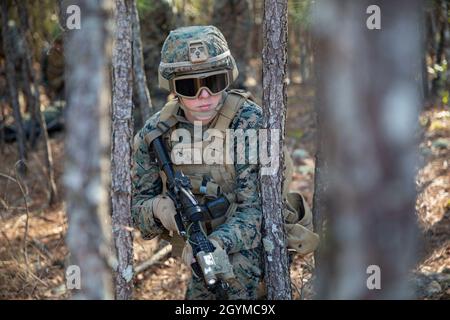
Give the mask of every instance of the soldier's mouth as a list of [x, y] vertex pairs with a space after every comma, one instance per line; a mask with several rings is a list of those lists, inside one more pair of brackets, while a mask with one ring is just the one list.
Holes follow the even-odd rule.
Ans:
[[211, 108], [212, 104], [206, 104], [208, 105], [203, 105], [198, 107], [200, 111], [209, 111]]

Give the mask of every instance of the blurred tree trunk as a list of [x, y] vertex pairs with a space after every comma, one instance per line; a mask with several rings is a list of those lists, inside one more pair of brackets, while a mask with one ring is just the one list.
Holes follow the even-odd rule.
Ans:
[[[316, 128], [318, 128], [316, 136], [316, 146], [317, 146], [315, 158], [314, 187], [313, 202], [312, 206], [313, 224], [315, 232], [319, 235], [320, 241], [319, 246], [314, 253], [314, 260], [316, 265], [318, 263], [322, 248], [322, 243], [326, 243], [327, 240], [324, 236], [324, 225], [325, 219], [324, 215], [329, 211], [327, 208], [327, 201], [326, 197], [328, 188], [329, 176], [327, 172], [328, 168], [328, 164], [324, 156], [324, 141], [326, 141], [326, 137], [322, 136], [322, 130], [323, 126], [320, 115], [323, 111], [321, 106], [323, 105], [321, 97], [323, 95], [316, 94], [315, 108]], [[317, 72], [321, 72], [319, 64], [317, 67]]]
[[116, 0], [116, 20], [115, 43], [113, 51], [113, 64], [112, 131], [112, 166], [111, 170], [112, 180], [112, 210], [113, 232], [118, 260], [118, 268], [116, 272], [116, 299], [131, 299], [133, 292], [133, 246], [131, 214], [131, 159], [133, 131], [132, 111], [133, 107], [132, 100], [132, 6], [133, 0]]
[[425, 57], [429, 56], [429, 63], [426, 67], [431, 69], [433, 73], [431, 79], [428, 79], [429, 75], [427, 69], [427, 82], [428, 94], [429, 106], [440, 105], [442, 96], [446, 94], [442, 91], [448, 91], [449, 84], [450, 68], [444, 68], [444, 59], [449, 62], [450, 38], [449, 15], [449, 0], [437, 0], [435, 1], [429, 1], [424, 3], [426, 21], [425, 48]]
[[57, 0], [58, 8], [58, 18], [59, 26], [61, 27], [64, 32], [68, 30], [66, 24], [68, 16], [67, 11], [66, 11], [68, 6], [72, 4], [73, 3], [69, 3], [68, 0]]
[[253, 25], [251, 37], [251, 46], [252, 51], [250, 54], [252, 58], [259, 58], [262, 46], [262, 39], [261, 35], [262, 29], [263, 1], [257, 0], [253, 0], [252, 6], [253, 10]]
[[140, 113], [142, 120], [142, 124], [146, 123], [144, 122], [151, 116], [150, 110], [153, 109], [150, 95], [147, 84], [147, 80], [144, 68], [140, 26], [139, 16], [136, 3], [136, 0], [132, 0], [132, 8], [131, 12], [132, 16], [132, 28], [133, 36], [132, 34], [133, 48], [133, 67], [134, 75], [133, 80], [137, 95], [137, 108], [139, 108]]
[[17, 79], [15, 67], [15, 58], [14, 53], [12, 50], [12, 41], [15, 41], [11, 37], [11, 33], [8, 24], [9, 19], [8, 14], [8, 7], [6, 1], [1, 1], [1, 14], [3, 49], [5, 57], [6, 76], [7, 80], [10, 104], [13, 110], [15, 133], [17, 140], [19, 160], [18, 171], [23, 175], [26, 171], [26, 166], [25, 162], [27, 158], [26, 141], [18, 97]]
[[287, 100], [286, 93], [287, 41], [287, 0], [278, 2], [267, 0], [264, 3], [263, 34], [263, 50], [262, 54], [263, 72], [263, 108], [267, 129], [278, 129], [280, 133], [280, 140], [276, 142], [272, 141], [274, 137], [268, 134], [268, 146], [279, 142], [279, 149], [277, 153], [280, 157], [279, 165], [275, 174], [260, 175], [261, 181], [261, 191], [263, 218], [263, 225], [262, 229], [265, 258], [265, 278], [268, 299], [281, 299], [286, 300], [292, 298], [291, 285], [285, 233], [283, 223], [283, 208], [282, 195], [283, 185], [284, 155], [282, 151], [285, 131], [285, 124]]
[[[30, 99], [28, 100], [33, 105], [28, 109], [33, 113], [39, 124], [44, 146], [45, 163], [48, 177], [48, 182], [49, 196], [48, 203], [51, 205], [55, 204], [57, 193], [54, 175], [53, 163], [51, 147], [49, 140], [46, 123], [43, 115], [40, 109], [40, 101], [39, 82], [34, 72], [32, 60], [32, 51], [28, 44], [31, 44], [31, 36], [29, 32], [28, 12], [25, 3], [22, 1], [15, 0], [17, 6], [20, 19], [20, 29], [21, 37], [24, 41], [24, 53], [25, 63], [21, 68], [26, 71], [27, 76], [24, 80], [26, 84], [28, 94]], [[31, 130], [31, 135], [30, 139], [33, 139], [33, 135], [36, 130]], [[31, 123], [31, 129], [36, 127], [33, 120]], [[33, 90], [31, 89], [31, 85], [33, 85]]]
[[82, 14], [82, 30], [67, 30], [65, 42], [66, 51], [77, 54], [66, 54], [66, 99], [67, 103], [66, 132], [66, 160], [64, 181], [66, 186], [68, 223], [67, 243], [75, 265], [79, 265], [81, 272], [81, 291], [73, 298], [86, 299], [114, 299], [111, 265], [113, 261], [109, 217], [108, 185], [110, 168], [108, 154], [109, 150], [110, 122], [109, 110], [110, 100], [110, 78], [109, 67], [111, 60], [112, 21], [111, 17], [112, 9], [109, 1], [76, 0], [72, 2], [80, 7]]
[[320, 69], [317, 93], [323, 95], [319, 112], [320, 135], [319, 150], [323, 150], [321, 167], [326, 163], [328, 184], [325, 190], [319, 185], [315, 192], [323, 192], [319, 199], [325, 202], [325, 212], [320, 212], [326, 219], [325, 236], [317, 265], [317, 279], [316, 290], [318, 298], [333, 299], [393, 299], [410, 298], [412, 293], [408, 285], [408, 276], [415, 262], [416, 247], [415, 202], [416, 134], [421, 84], [416, 79], [421, 67], [420, 36], [419, 24], [420, 0], [377, 1], [381, 11], [381, 30], [369, 30], [366, 26], [366, 19], [370, 16], [364, 13], [372, 1], [335, 0], [316, 2], [313, 18], [318, 47], [316, 52]]
[[[33, 53], [32, 48], [33, 44], [32, 39], [29, 35], [28, 32], [30, 24], [27, 6], [22, 0], [22, 2], [14, 0], [15, 6], [17, 10], [20, 22], [18, 29], [18, 40], [20, 43], [23, 52], [20, 55], [20, 67], [22, 79], [21, 80], [21, 87], [25, 95], [25, 113], [28, 113], [30, 117], [24, 128], [25, 134], [28, 138], [29, 145], [30, 149], [35, 150], [39, 131], [38, 125], [39, 125], [36, 112], [36, 101], [39, 101], [39, 92], [35, 93], [34, 89], [39, 86], [35, 84], [31, 72], [35, 71], [29, 68], [29, 61], [32, 67]], [[35, 99], [37, 94], [38, 100]]]
[[[441, 14], [439, 14], [443, 16], [439, 20], [440, 24], [438, 32], [438, 39], [439, 39], [436, 43], [436, 54], [435, 65], [441, 66], [444, 59], [445, 59], [444, 52], [445, 54], [445, 49], [447, 45], [445, 36], [447, 31], [448, 23], [448, 15], [446, 10], [444, 13], [445, 7], [445, 3], [443, 3], [447, 1], [443, 1], [438, 4], [438, 10], [442, 10]], [[431, 93], [433, 97], [439, 97], [439, 92], [442, 88], [442, 84], [441, 82], [442, 76], [442, 72], [437, 72], [436, 76], [433, 80], [431, 84]]]
[[6, 105], [1, 99], [0, 102], [0, 153], [3, 154], [4, 154], [5, 140], [5, 133], [6, 121], [5, 123], [6, 115]]
[[[445, 45], [443, 51], [445, 59], [447, 62], [446, 73], [445, 77], [446, 81], [444, 84], [444, 89], [448, 91], [450, 91], [450, 1], [446, 0], [448, 1], [443, 1], [442, 8], [443, 13], [444, 11], [444, 16], [445, 30], [443, 34]], [[447, 105], [450, 105], [450, 102], [447, 102]]]
[[[19, 92], [21, 88], [24, 94], [25, 108], [24, 113], [27, 114], [28, 113], [30, 117], [29, 120], [24, 123], [24, 127], [25, 135], [28, 139], [28, 145], [31, 150], [35, 150], [36, 146], [37, 136], [38, 132], [36, 127], [38, 124], [36, 120], [35, 107], [35, 99], [32, 88], [30, 77], [26, 63], [26, 56], [23, 62], [21, 59], [20, 65], [21, 81], [19, 81], [20, 85]], [[25, 42], [26, 42], [25, 38], [21, 36], [21, 43], [26, 46]]]
[[424, 102], [428, 101], [430, 93], [429, 83], [428, 76], [427, 55], [428, 51], [428, 43], [427, 34], [428, 24], [427, 11], [425, 7], [422, 18], [422, 21], [419, 21], [419, 26], [421, 31], [422, 49], [422, 67], [421, 74], [422, 88], [423, 98]]

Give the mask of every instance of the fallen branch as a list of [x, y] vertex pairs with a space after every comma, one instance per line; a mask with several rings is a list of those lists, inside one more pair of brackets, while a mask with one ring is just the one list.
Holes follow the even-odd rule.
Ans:
[[162, 249], [157, 252], [149, 259], [145, 261], [136, 267], [135, 270], [134, 274], [135, 276], [140, 273], [146, 270], [156, 263], [163, 259], [168, 255], [170, 254], [172, 250], [172, 246], [169, 244], [165, 246]]
[[39, 250], [39, 252], [43, 254], [45, 258], [50, 259], [48, 260], [53, 260], [53, 256], [51, 252], [49, 250], [47, 246], [43, 243], [35, 239], [32, 239], [31, 242], [33, 246]]

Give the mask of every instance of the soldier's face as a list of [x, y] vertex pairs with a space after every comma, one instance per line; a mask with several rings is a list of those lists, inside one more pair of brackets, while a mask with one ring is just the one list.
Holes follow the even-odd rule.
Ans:
[[215, 110], [221, 98], [222, 94], [211, 95], [206, 89], [201, 89], [201, 91], [197, 98], [192, 99], [181, 97], [180, 98], [185, 108], [186, 117], [190, 122], [197, 121], [202, 121], [202, 123], [208, 123], [215, 116], [216, 112]]

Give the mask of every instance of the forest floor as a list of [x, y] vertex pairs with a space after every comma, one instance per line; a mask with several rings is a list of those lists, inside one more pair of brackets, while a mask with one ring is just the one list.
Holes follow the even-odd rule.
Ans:
[[[22, 180], [18, 180], [14, 170], [17, 157], [15, 144], [5, 145], [0, 155], [0, 299], [62, 299], [70, 297], [70, 292], [66, 290], [64, 272], [68, 256], [65, 240], [67, 221], [63, 199], [62, 175], [63, 171], [64, 133], [59, 133], [50, 138], [55, 165], [57, 185], [60, 192], [56, 205], [49, 207], [45, 205], [46, 193], [43, 146], [30, 153], [28, 163], [29, 174]], [[412, 280], [416, 286], [418, 299], [450, 299], [450, 109], [423, 111], [419, 119], [423, 130], [420, 151], [423, 161], [417, 176], [417, 217], [422, 233], [423, 244], [417, 269], [412, 272]], [[287, 145], [293, 156], [296, 169], [291, 189], [301, 192], [310, 204], [312, 203], [314, 174], [314, 147], [315, 127], [313, 115], [313, 103], [314, 97], [312, 88], [293, 84], [288, 87], [289, 104], [287, 122]], [[165, 258], [135, 276], [135, 299], [183, 299], [190, 272], [177, 258]], [[302, 259], [296, 256], [291, 267], [291, 276], [295, 287], [294, 294], [295, 299], [311, 299], [313, 294], [311, 277], [313, 268], [312, 255]], [[139, 265], [153, 256], [162, 247], [158, 240], [143, 241], [136, 230], [134, 249], [135, 265]]]

